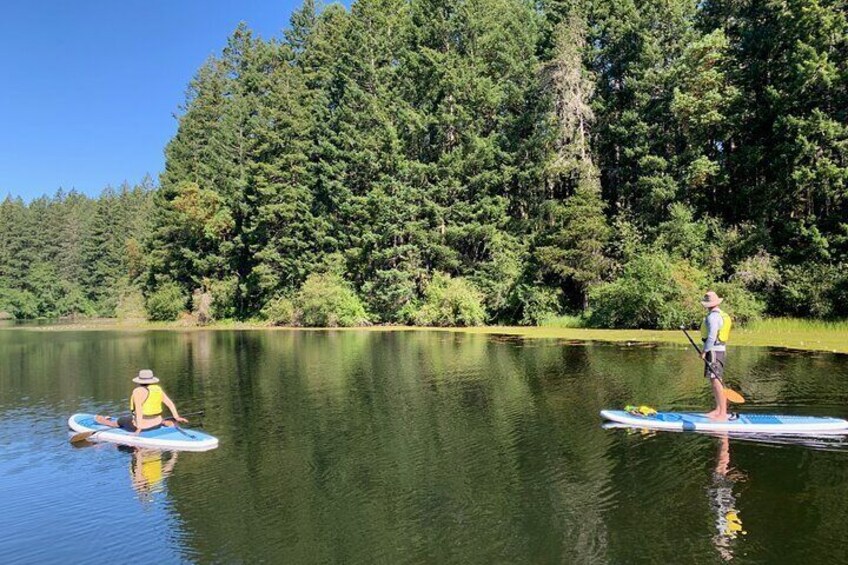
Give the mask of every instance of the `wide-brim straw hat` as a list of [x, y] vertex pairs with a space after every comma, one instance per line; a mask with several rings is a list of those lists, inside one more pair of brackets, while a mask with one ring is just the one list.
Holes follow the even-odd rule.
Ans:
[[702, 306], [706, 308], [711, 308], [717, 306], [723, 302], [723, 298], [721, 298], [713, 291], [708, 291], [704, 296], [701, 302]]
[[132, 381], [138, 384], [145, 385], [154, 384], [159, 382], [158, 378], [154, 376], [153, 370], [140, 370], [137, 377], [133, 378]]

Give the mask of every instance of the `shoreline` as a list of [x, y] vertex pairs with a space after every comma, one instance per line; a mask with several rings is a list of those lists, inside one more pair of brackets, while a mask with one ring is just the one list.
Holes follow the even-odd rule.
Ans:
[[[499, 326], [453, 327], [401, 326], [384, 325], [344, 328], [318, 328], [271, 326], [253, 322], [239, 322], [225, 321], [202, 326], [193, 326], [178, 322], [150, 322], [141, 320], [92, 319], [77, 322], [13, 325], [0, 325], [0, 330], [51, 331], [211, 331], [231, 330], [246, 331], [335, 331], [356, 332], [431, 331], [481, 335], [502, 335], [520, 337], [528, 339], [558, 339], [579, 342], [642, 343], [663, 343], [690, 346], [682, 331], [674, 330], [607, 329], [571, 328], [548, 326]], [[776, 324], [768, 321], [734, 330], [731, 345], [745, 347], [771, 347], [795, 350], [848, 354], [848, 331], [838, 323], [830, 327], [825, 324], [797, 322], [800, 327], [786, 328], [779, 327], [779, 319]], [[698, 334], [696, 330], [689, 333], [694, 336]]]

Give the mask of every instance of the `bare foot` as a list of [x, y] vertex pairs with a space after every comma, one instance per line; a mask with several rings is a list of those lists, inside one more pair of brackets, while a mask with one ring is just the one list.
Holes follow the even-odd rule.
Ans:
[[716, 413], [709, 416], [708, 417], [713, 420], [718, 421], [727, 421], [728, 417], [726, 412], [724, 413], [720, 412], [716, 412]]
[[719, 413], [718, 410], [713, 410], [709, 412], [704, 414], [705, 417], [710, 418], [715, 418], [718, 414]]

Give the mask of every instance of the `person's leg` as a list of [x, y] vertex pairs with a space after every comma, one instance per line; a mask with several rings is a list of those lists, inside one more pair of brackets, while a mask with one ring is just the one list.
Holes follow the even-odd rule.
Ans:
[[715, 403], [715, 408], [711, 411], [705, 414], [707, 417], [715, 419], [726, 419], [727, 415], [727, 401], [722, 382], [724, 365], [723, 352], [719, 356], [718, 352], [711, 351], [707, 353], [704, 369], [704, 376], [710, 381]]
[[104, 425], [115, 428], [119, 427], [117, 420], [108, 416], [96, 415], [94, 420], [99, 424]]
[[708, 381], [711, 385], [714, 397], [716, 401], [716, 407], [711, 411], [706, 413], [705, 416], [712, 418], [716, 416], [718, 412], [718, 400], [715, 396], [716, 394], [715, 389], [715, 385], [716, 381], [713, 376], [710, 366], [712, 359], [712, 353], [708, 351], [704, 366], [704, 376]]
[[718, 378], [711, 379], [711, 383], [715, 400], [716, 406], [714, 410], [707, 415], [710, 417], [716, 419], [726, 419], [727, 415], [727, 402], [722, 383]]
[[714, 375], [717, 377], [716, 379], [720, 396], [716, 398], [717, 408], [716, 418], [722, 419], [726, 419], [728, 402], [724, 390], [724, 386], [723, 382], [725, 374], [725, 366], [726, 352], [722, 351], [713, 352], [712, 365]]

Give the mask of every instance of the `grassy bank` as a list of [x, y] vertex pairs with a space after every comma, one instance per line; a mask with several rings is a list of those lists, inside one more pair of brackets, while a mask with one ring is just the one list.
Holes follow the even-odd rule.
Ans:
[[[790, 319], [770, 319], [742, 328], [734, 329], [732, 337], [732, 346], [752, 346], [777, 347], [801, 350], [848, 353], [848, 322], [827, 322]], [[588, 341], [670, 343], [689, 345], [683, 332], [676, 330], [615, 330], [562, 327], [554, 325], [536, 327], [497, 327], [461, 328], [450, 330], [468, 333], [497, 334], [504, 334], [535, 338], [547, 338]], [[689, 332], [697, 341], [697, 331]]]
[[[488, 335], [509, 335], [531, 338], [557, 339], [572, 341], [590, 341], [689, 344], [682, 332], [674, 330], [614, 330], [573, 327], [580, 324], [575, 318], [566, 317], [549, 320], [546, 325], [533, 327], [511, 326], [490, 326], [463, 328], [428, 328], [405, 326], [377, 326], [341, 329], [340, 331], [408, 331], [423, 330]], [[732, 340], [733, 346], [753, 346], [778, 347], [801, 350], [848, 353], [848, 321], [830, 322], [796, 319], [774, 318], [765, 320], [734, 330]], [[185, 331], [208, 330], [314, 331], [320, 328], [272, 328], [259, 323], [224, 321], [201, 327], [188, 326], [183, 323], [149, 322], [138, 320], [97, 319], [53, 324], [16, 326], [12, 325], [0, 325], [0, 329], [24, 329], [38, 331], [88, 330], [180, 330]], [[695, 337], [698, 331], [689, 333]]]

